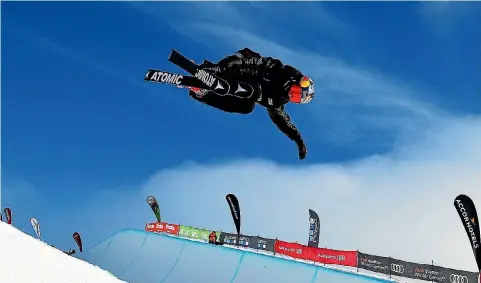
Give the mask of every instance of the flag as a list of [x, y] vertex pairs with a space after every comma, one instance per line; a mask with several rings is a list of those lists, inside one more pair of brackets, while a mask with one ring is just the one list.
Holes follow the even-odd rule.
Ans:
[[37, 238], [41, 240], [41, 233], [39, 223], [37, 219], [33, 217], [30, 220], [30, 222], [37, 236]]
[[149, 196], [146, 200], [147, 204], [148, 203], [155, 215], [156, 216], [157, 222], [161, 222], [160, 209], [159, 205], [155, 197], [151, 196]]
[[318, 247], [319, 243], [319, 238], [320, 228], [319, 217], [317, 213], [313, 210], [309, 209], [309, 235], [308, 246], [311, 247]]

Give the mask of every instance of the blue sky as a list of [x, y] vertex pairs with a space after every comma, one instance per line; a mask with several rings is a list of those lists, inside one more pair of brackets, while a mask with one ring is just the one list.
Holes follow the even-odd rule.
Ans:
[[[28, 218], [38, 216], [46, 240], [66, 249], [74, 244], [69, 236], [76, 230], [83, 234], [87, 246], [124, 227], [141, 227], [153, 218], [144, 200], [149, 193], [158, 196], [165, 220], [203, 227], [233, 230], [228, 214], [212, 219], [213, 214], [227, 209], [223, 196], [230, 191], [240, 196], [245, 217], [244, 232], [305, 242], [307, 208], [313, 208], [326, 218], [324, 236], [326, 245], [394, 255], [420, 261], [435, 258], [446, 264], [455, 264], [471, 256], [462, 227], [422, 250], [415, 250], [379, 243], [396, 233], [409, 246], [438, 231], [419, 227], [419, 223], [457, 221], [451, 201], [460, 190], [481, 196], [478, 185], [481, 154], [474, 137], [480, 137], [481, 76], [481, 27], [475, 24], [480, 3], [428, 2], [356, 3], [316, 2], [296, 3], [240, 2], [181, 3], [105, 2], [26, 3], [3, 2], [2, 9], [2, 205], [13, 208], [15, 226], [31, 233]], [[287, 109], [303, 135], [308, 147], [308, 158], [298, 162], [296, 146], [274, 128], [261, 106], [251, 115], [230, 115], [197, 103], [188, 97], [185, 91], [167, 86], [142, 82], [148, 67], [179, 72], [166, 58], [173, 47], [198, 62], [204, 59], [215, 61], [246, 46], [297, 67], [316, 81], [317, 99], [308, 106], [289, 105]], [[409, 243], [401, 232], [386, 231], [374, 239], [368, 232], [380, 225], [375, 207], [386, 206], [385, 219], [410, 217], [405, 212], [415, 213], [413, 199], [421, 203], [434, 196], [440, 199], [424, 220], [406, 222], [404, 228], [417, 229]], [[343, 204], [343, 218], [363, 226], [339, 225], [328, 205]], [[451, 249], [440, 251], [438, 247], [463, 237], [453, 249], [462, 250], [458, 258], [450, 258]], [[285, 228], [282, 221], [291, 222], [300, 232]], [[357, 229], [364, 231], [365, 237], [347, 235]], [[258, 218], [276, 219], [266, 224]]]

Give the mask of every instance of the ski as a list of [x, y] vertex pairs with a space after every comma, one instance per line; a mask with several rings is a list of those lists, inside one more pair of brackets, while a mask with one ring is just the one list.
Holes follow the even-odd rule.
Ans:
[[[219, 77], [205, 70], [199, 69], [199, 65], [196, 64], [175, 50], [172, 51], [169, 57], [169, 61], [187, 72], [204, 84], [201, 88], [209, 90], [217, 94], [222, 96], [229, 95], [247, 99], [253, 96], [255, 90], [251, 85], [244, 82], [232, 81], [230, 82]], [[235, 90], [230, 86], [238, 84]]]
[[196, 78], [191, 76], [186, 76], [179, 74], [153, 69], [149, 69], [144, 77], [144, 81], [156, 82], [161, 83], [176, 85], [179, 87], [186, 87], [203, 88], [206, 86]]

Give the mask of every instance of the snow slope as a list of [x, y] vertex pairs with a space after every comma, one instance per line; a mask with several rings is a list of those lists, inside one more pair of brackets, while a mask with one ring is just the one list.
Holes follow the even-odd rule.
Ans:
[[78, 255], [81, 258], [110, 271], [118, 277], [131, 283], [181, 283], [185, 282], [248, 283], [265, 282], [288, 283], [357, 283], [377, 281], [382, 282], [393, 282], [386, 280], [366, 277], [356, 273], [347, 273], [294, 261], [228, 247], [210, 245], [190, 240], [147, 232], [139, 230], [123, 230], [113, 235], [98, 245]]
[[114, 277], [106, 271], [92, 265], [88, 263], [67, 255], [60, 251], [18, 230], [14, 227], [3, 222], [0, 222], [0, 282], [11, 283], [119, 283], [124, 282]]

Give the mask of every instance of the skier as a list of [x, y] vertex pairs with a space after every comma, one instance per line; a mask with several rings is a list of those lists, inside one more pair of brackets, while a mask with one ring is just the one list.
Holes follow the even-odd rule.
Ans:
[[217, 236], [215, 231], [212, 231], [209, 235], [209, 243], [211, 244], [215, 244], [217, 240]]
[[271, 120], [278, 128], [282, 132], [297, 145], [300, 161], [306, 157], [307, 149], [300, 133], [284, 109], [284, 105], [289, 102], [300, 104], [305, 104], [310, 102], [314, 96], [314, 84], [311, 79], [292, 66], [284, 65], [280, 60], [270, 57], [264, 57], [248, 48], [244, 48], [214, 64], [206, 60], [200, 65], [201, 69], [228, 80], [242, 81], [253, 86], [256, 91], [251, 97], [245, 98], [229, 95], [222, 96], [207, 90], [190, 87], [189, 96], [200, 102], [227, 112], [245, 114], [251, 113], [257, 103], [265, 107]]

